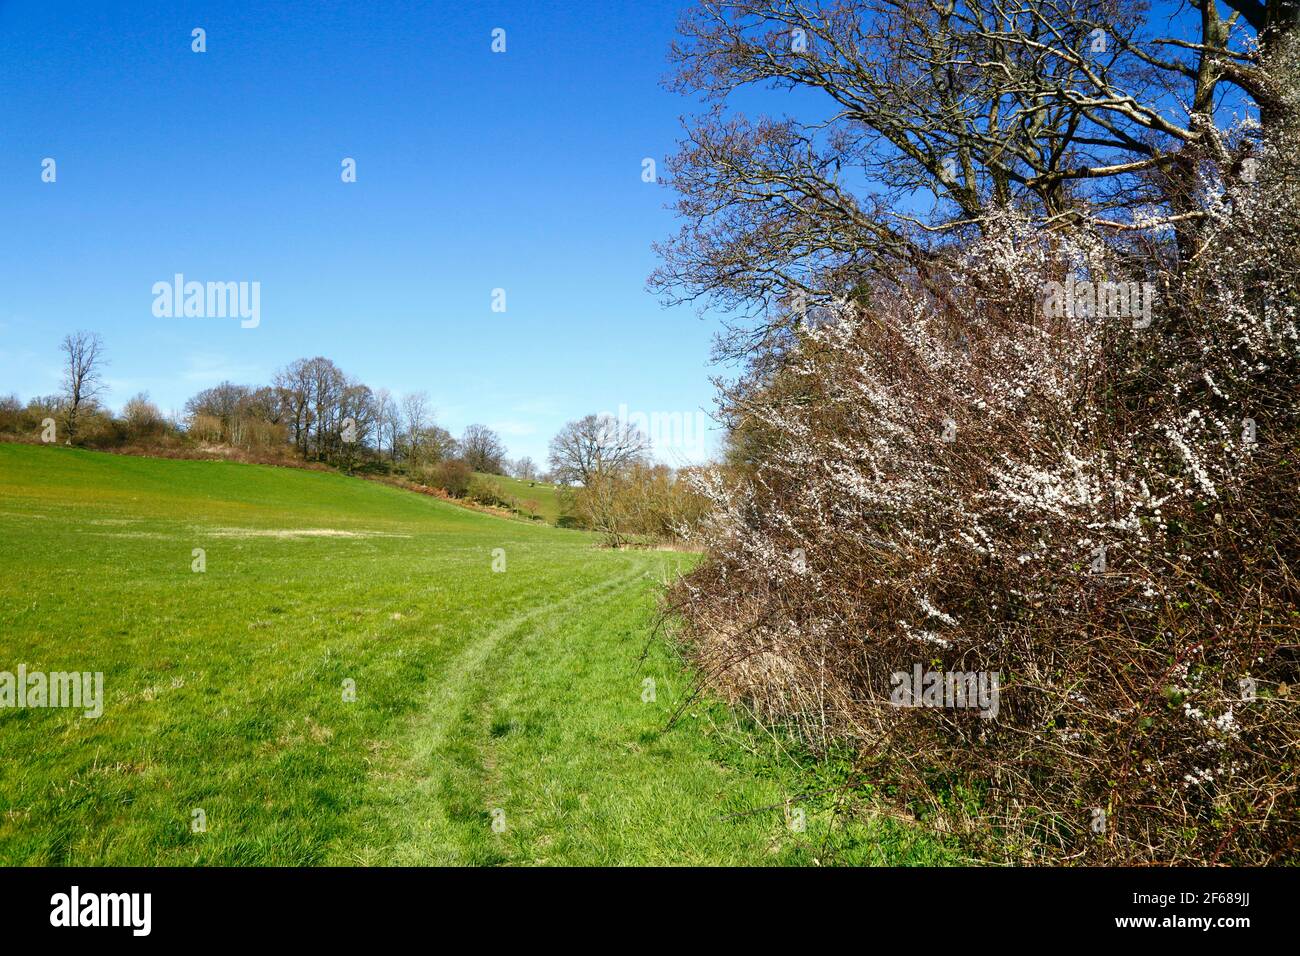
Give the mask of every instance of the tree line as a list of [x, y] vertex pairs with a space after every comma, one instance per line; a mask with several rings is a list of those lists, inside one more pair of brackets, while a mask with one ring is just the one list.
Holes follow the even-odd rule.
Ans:
[[436, 411], [424, 390], [396, 396], [386, 388], [372, 388], [324, 356], [296, 359], [275, 372], [269, 384], [246, 385], [225, 381], [195, 393], [177, 414], [168, 416], [144, 392], [131, 397], [118, 415], [102, 403], [108, 355], [99, 334], [78, 330], [61, 340], [63, 375], [60, 392], [25, 402], [13, 395], [0, 399], [0, 435], [109, 450], [172, 455], [214, 454], [249, 461], [339, 468], [350, 473], [389, 475], [419, 487], [536, 517], [538, 501], [510, 493], [493, 475], [558, 485], [562, 524], [599, 531], [611, 546], [637, 540], [681, 537], [698, 519], [702, 500], [691, 488], [686, 473], [652, 462], [650, 440], [635, 427], [607, 415], [587, 415], [567, 423], [550, 442], [547, 472], [526, 455], [512, 460], [500, 435], [485, 424], [470, 424], [457, 437], [438, 423]]
[[276, 458], [286, 452], [301, 461], [328, 464], [350, 469], [384, 462], [416, 469], [456, 459], [473, 472], [537, 479], [539, 472], [530, 458], [510, 461], [502, 437], [484, 424], [471, 424], [457, 438], [438, 423], [426, 392], [411, 392], [398, 399], [386, 388], [371, 388], [324, 356], [297, 359], [276, 372], [269, 384], [249, 386], [226, 381], [193, 394], [178, 415], [168, 416], [142, 392], [130, 398], [117, 416], [102, 403], [107, 355], [102, 339], [95, 333], [80, 331], [66, 335], [61, 344], [63, 375], [60, 392], [23, 401], [13, 395], [0, 399], [0, 431], [18, 436], [42, 432], [44, 441], [111, 448], [151, 441], [164, 447], [169, 440], [221, 446]]

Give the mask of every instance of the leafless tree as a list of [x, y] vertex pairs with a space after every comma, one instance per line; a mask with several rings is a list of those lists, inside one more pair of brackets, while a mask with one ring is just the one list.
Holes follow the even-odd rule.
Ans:
[[418, 464], [422, 448], [422, 438], [432, 417], [427, 393], [422, 391], [406, 393], [402, 399], [402, 410], [405, 430], [408, 459], [414, 464]]
[[[986, 231], [1001, 209], [1030, 211], [1045, 230], [1083, 221], [1109, 238], [1173, 228], [1178, 257], [1189, 260], [1201, 247], [1197, 177], [1203, 158], [1239, 171], [1252, 143], [1230, 142], [1220, 117], [1255, 108], [1264, 130], [1289, 115], [1288, 99], [1266, 67], [1269, 57], [1283, 57], [1298, 29], [1296, 0], [1191, 0], [1166, 19], [1136, 0], [965, 0], [860, 0], [832, 3], [791, 0], [707, 0], [685, 16], [673, 52], [675, 89], [703, 97], [711, 109], [690, 124], [680, 152], [669, 164], [684, 228], [659, 248], [663, 262], [649, 282], [668, 302], [707, 300], [738, 311], [739, 318], [720, 346], [723, 357], [750, 354], [819, 306], [907, 276], [923, 279], [946, 245]], [[797, 117], [751, 119], [730, 108], [733, 95], [764, 86], [805, 91], [822, 103]]]
[[537, 468], [530, 456], [523, 456], [514, 462], [511, 469], [513, 476], [521, 480], [530, 481], [535, 481], [537, 477]]
[[207, 415], [219, 420], [224, 429], [229, 430], [232, 426], [242, 407], [250, 398], [251, 390], [245, 386], [223, 381], [217, 385], [203, 390], [192, 397], [186, 403], [185, 408], [186, 416]]
[[390, 391], [386, 388], [380, 388], [375, 393], [375, 408], [377, 439], [377, 450], [382, 453], [383, 442], [387, 439], [389, 446], [389, 459], [396, 462], [396, 444], [401, 425], [400, 413]]
[[166, 422], [161, 410], [150, 401], [148, 392], [142, 391], [130, 398], [123, 407], [122, 418], [125, 422], [129, 433], [134, 438], [150, 435], [164, 429]]
[[591, 485], [599, 478], [614, 474], [644, 459], [649, 451], [649, 441], [637, 428], [608, 415], [589, 415], [568, 423], [552, 440], [549, 447], [549, 463], [555, 480], [562, 483]]
[[355, 379], [347, 378], [339, 394], [335, 428], [328, 437], [334, 454], [342, 458], [350, 470], [363, 450], [370, 447], [373, 441], [377, 448], [381, 440], [378, 436], [376, 398], [370, 387]]
[[332, 361], [321, 355], [307, 361], [306, 367], [309, 404], [312, 410], [314, 442], [317, 460], [323, 460], [328, 454], [339, 432], [340, 400], [347, 383], [344, 374]]
[[493, 474], [503, 473], [506, 453], [506, 448], [496, 432], [484, 425], [472, 424], [465, 429], [460, 441], [460, 452], [462, 457], [473, 470]]
[[366, 457], [383, 457], [385, 442], [389, 458], [395, 462], [404, 454], [413, 465], [433, 464], [456, 452], [456, 442], [446, 430], [436, 425], [426, 393], [407, 394], [400, 405], [387, 389], [376, 390], [342, 371], [332, 360], [320, 356], [295, 360], [275, 373], [272, 386], [253, 388], [226, 381], [195, 394], [186, 404], [186, 418], [193, 435], [246, 448], [268, 448], [290, 439], [300, 457], [341, 464], [349, 470]]
[[422, 461], [426, 464], [435, 464], [459, 454], [459, 444], [447, 429], [432, 423], [422, 431], [419, 440]]
[[273, 383], [291, 433], [294, 444], [303, 459], [308, 456], [308, 444], [312, 419], [311, 400], [311, 365], [308, 359], [298, 359], [276, 374]]
[[107, 363], [103, 353], [103, 342], [97, 334], [84, 331], [78, 331], [64, 337], [61, 348], [65, 356], [63, 381], [62, 385], [67, 436], [68, 441], [75, 441], [81, 415], [89, 408], [93, 408], [104, 389], [102, 370]]

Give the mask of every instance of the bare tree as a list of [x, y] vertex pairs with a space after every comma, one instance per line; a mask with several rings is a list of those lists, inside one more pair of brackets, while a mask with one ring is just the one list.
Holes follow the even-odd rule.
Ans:
[[227, 435], [231, 432], [242, 407], [250, 398], [251, 390], [245, 386], [224, 381], [215, 386], [202, 390], [187, 401], [185, 407], [186, 415], [191, 418], [197, 415], [206, 415], [218, 420]]
[[615, 474], [632, 465], [644, 460], [649, 451], [649, 440], [634, 426], [607, 415], [589, 415], [566, 424], [549, 445], [549, 463], [555, 480], [562, 483], [591, 485], [600, 478]]
[[292, 434], [293, 442], [302, 458], [306, 460], [312, 417], [310, 398], [311, 394], [311, 365], [308, 359], [297, 359], [285, 368], [276, 373], [273, 383]]
[[376, 398], [370, 387], [350, 377], [345, 383], [338, 399], [337, 431], [329, 437], [336, 443], [336, 453], [343, 459], [350, 471], [360, 454], [374, 442], [377, 449], [381, 440], [378, 436]]
[[431, 464], [441, 462], [458, 454], [459, 444], [447, 429], [431, 423], [423, 432], [420, 439], [422, 454], [426, 462]]
[[380, 388], [375, 393], [375, 410], [377, 438], [377, 449], [382, 455], [382, 445], [386, 438], [389, 445], [389, 456], [391, 461], [396, 461], [396, 445], [400, 427], [400, 414], [390, 391], [386, 388]]
[[501, 474], [504, 469], [506, 449], [498, 434], [483, 424], [472, 424], [466, 428], [460, 441], [461, 456], [473, 470], [493, 474]]
[[344, 374], [332, 361], [321, 355], [307, 361], [308, 399], [313, 413], [315, 449], [318, 461], [324, 459], [335, 445], [339, 433], [340, 401], [347, 384]]
[[412, 464], [418, 464], [422, 447], [422, 439], [432, 416], [427, 393], [420, 391], [404, 394], [402, 401], [402, 407], [407, 445], [407, 456]]
[[513, 476], [521, 480], [530, 481], [535, 481], [537, 477], [537, 468], [530, 456], [523, 456], [513, 463], [512, 468]]
[[81, 414], [96, 404], [98, 398], [103, 392], [102, 369], [107, 363], [104, 357], [102, 340], [97, 334], [83, 331], [78, 331], [64, 337], [61, 348], [65, 356], [63, 386], [65, 421], [68, 442], [75, 440]]
[[[995, 0], [860, 0], [832, 3], [783, 0], [706, 0], [687, 15], [673, 52], [675, 89], [704, 97], [714, 108], [690, 124], [682, 148], [669, 164], [684, 227], [659, 249], [663, 261], [650, 283], [669, 302], [706, 299], [737, 311], [740, 317], [720, 345], [724, 357], [747, 356], [808, 317], [810, 309], [861, 294], [862, 284], [923, 280], [948, 245], [988, 231], [1006, 208], [1031, 213], [1042, 230], [1082, 223], [1116, 242], [1173, 229], [1177, 256], [1186, 262], [1201, 250], [1204, 210], [1197, 179], [1205, 160], [1239, 173], [1252, 143], [1231, 141], [1221, 121], [1237, 107], [1256, 107], [1265, 132], [1294, 112], [1268, 61], [1286, 55], [1300, 12], [1295, 0], [1194, 0], [1169, 17], [1151, 16], [1139, 0], [1049, 0], [1026, 4]], [[825, 106], [794, 117], [751, 119], [729, 108], [734, 96], [769, 87], [805, 90]]]
[[126, 424], [129, 433], [134, 439], [159, 432], [165, 427], [166, 421], [160, 409], [150, 401], [148, 392], [142, 391], [130, 398], [123, 407], [122, 417]]

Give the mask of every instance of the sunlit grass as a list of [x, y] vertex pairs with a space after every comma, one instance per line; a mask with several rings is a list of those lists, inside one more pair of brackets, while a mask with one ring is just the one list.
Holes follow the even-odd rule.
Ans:
[[[913, 828], [866, 818], [834, 818], [829, 803], [807, 802], [806, 832], [792, 830], [781, 806], [810, 787], [808, 774], [716, 705], [696, 705], [669, 731], [666, 720], [689, 686], [679, 663], [651, 630], [659, 583], [696, 558], [665, 552], [613, 552], [597, 549], [588, 535], [469, 512], [428, 497], [333, 474], [235, 464], [130, 458], [52, 447], [0, 445], [0, 670], [103, 671], [104, 714], [93, 720], [65, 710], [0, 709], [0, 862], [8, 864], [669, 863], [933, 862], [941, 858], [936, 842]], [[204, 550], [205, 572], [193, 571], [194, 548]], [[191, 829], [197, 809], [206, 816], [206, 832]], [[356, 701], [344, 701], [344, 681], [355, 682]]]

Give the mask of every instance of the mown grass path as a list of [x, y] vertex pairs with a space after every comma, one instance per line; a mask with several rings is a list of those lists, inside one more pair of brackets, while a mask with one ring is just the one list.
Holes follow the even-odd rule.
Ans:
[[[792, 828], [781, 804], [824, 788], [823, 772], [783, 759], [775, 743], [738, 724], [718, 705], [696, 705], [669, 731], [666, 721], [689, 685], [666, 643], [650, 638], [660, 582], [693, 558], [666, 552], [608, 552], [582, 534], [465, 511], [427, 497], [333, 474], [220, 463], [127, 458], [66, 449], [0, 444], [0, 670], [103, 671], [104, 714], [93, 720], [65, 710], [0, 708], [0, 864], [529, 864], [937, 862], [946, 854], [918, 829], [861, 815], [845, 820], [820, 799], [806, 800], [806, 829]], [[194, 549], [202, 549], [206, 570], [194, 571]]]

